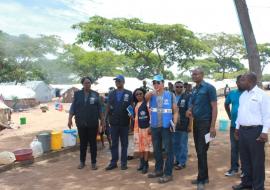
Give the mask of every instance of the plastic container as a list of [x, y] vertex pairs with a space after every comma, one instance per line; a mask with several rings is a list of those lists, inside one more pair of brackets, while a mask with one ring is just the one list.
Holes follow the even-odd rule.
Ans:
[[20, 125], [25, 125], [26, 123], [26, 117], [21, 117], [20, 120]]
[[0, 165], [3, 164], [4, 164], [4, 165], [13, 163], [16, 159], [15, 155], [14, 154], [14, 153], [6, 151], [2, 152], [0, 154]]
[[13, 153], [15, 154], [16, 160], [17, 161], [22, 161], [31, 160], [33, 159], [32, 150], [33, 149], [18, 149], [20, 150], [15, 150]]
[[51, 150], [51, 136], [50, 132], [42, 132], [38, 134], [37, 137], [38, 141], [41, 142], [42, 146], [44, 152], [47, 152]]
[[229, 124], [229, 120], [221, 119], [219, 121], [219, 131], [227, 131]]
[[63, 133], [63, 147], [75, 146], [76, 145], [77, 137], [77, 130], [73, 129], [68, 129], [70, 130], [64, 130]]
[[43, 150], [41, 142], [40, 143], [36, 137], [31, 143], [30, 146], [31, 150], [32, 148], [32, 153], [35, 158], [41, 156], [43, 154]]
[[62, 147], [62, 133], [59, 131], [55, 131], [51, 132], [51, 149], [54, 150], [60, 150]]

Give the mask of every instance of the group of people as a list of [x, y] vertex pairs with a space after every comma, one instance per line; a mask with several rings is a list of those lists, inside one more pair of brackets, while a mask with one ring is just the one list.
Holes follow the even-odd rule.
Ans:
[[[188, 133], [192, 131], [198, 160], [198, 175], [191, 183], [197, 185], [197, 190], [203, 190], [206, 183], [209, 183], [207, 155], [209, 144], [205, 140], [205, 135], [209, 133], [212, 138], [216, 137], [217, 101], [216, 88], [203, 80], [204, 76], [203, 70], [199, 68], [192, 71], [192, 79], [195, 84], [193, 90], [190, 84], [178, 81], [171, 87], [165, 88], [163, 75], [155, 75], [152, 81], [153, 91], [144, 85], [132, 92], [124, 88], [125, 80], [124, 75], [118, 75], [114, 78], [116, 87], [107, 96], [106, 105], [103, 109], [99, 94], [91, 89], [91, 81], [90, 77], [84, 77], [81, 81], [83, 89], [75, 93], [69, 116], [68, 126], [73, 127], [72, 119], [74, 115], [80, 139], [80, 164], [77, 168], [81, 169], [85, 167], [86, 154], [88, 143], [90, 144], [91, 160], [91, 166], [93, 170], [97, 169], [96, 160], [97, 150], [96, 137], [100, 125], [104, 130], [109, 127], [111, 140], [111, 160], [105, 170], [109, 171], [118, 167], [119, 153], [119, 139], [121, 144], [121, 154], [120, 163], [121, 170], [127, 170], [128, 135], [130, 126], [134, 128], [134, 151], [139, 152], [140, 158], [137, 170], [144, 174], [148, 172], [149, 166], [148, 161], [150, 152], [153, 148], [155, 163], [154, 171], [147, 174], [149, 178], [158, 178], [158, 183], [165, 183], [173, 180], [173, 169], [180, 170], [185, 168], [188, 160]], [[239, 170], [238, 155], [240, 151], [241, 167], [243, 173], [242, 182], [238, 185], [232, 187], [236, 190], [247, 189], [264, 190], [264, 144], [267, 140], [267, 135], [270, 124], [270, 111], [266, 109], [270, 104], [269, 97], [256, 86], [256, 75], [251, 72], [237, 78], [238, 90], [230, 92], [226, 98], [225, 108], [231, 121], [231, 169], [224, 175], [231, 176]]]

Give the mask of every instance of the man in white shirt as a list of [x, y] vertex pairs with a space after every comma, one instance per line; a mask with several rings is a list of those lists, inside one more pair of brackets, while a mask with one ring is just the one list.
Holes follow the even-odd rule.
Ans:
[[257, 78], [255, 73], [249, 73], [241, 76], [240, 83], [241, 87], [245, 90], [240, 97], [239, 102], [238, 116], [236, 122], [235, 138], [239, 138], [239, 146], [241, 163], [244, 175], [241, 179], [241, 184], [233, 186], [234, 190], [250, 189], [257, 190], [264, 190], [265, 172], [265, 152], [264, 148], [265, 144], [268, 140], [268, 132], [270, 125], [270, 98], [264, 91], [257, 87]]

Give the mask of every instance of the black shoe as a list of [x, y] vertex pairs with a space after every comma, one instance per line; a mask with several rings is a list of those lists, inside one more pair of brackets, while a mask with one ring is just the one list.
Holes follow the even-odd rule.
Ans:
[[243, 185], [241, 182], [239, 185], [232, 186], [232, 189], [235, 190], [252, 190], [252, 186]]
[[140, 158], [140, 162], [138, 167], [137, 170], [137, 171], [141, 171], [143, 169], [144, 163], [144, 159], [142, 158]]
[[197, 178], [196, 180], [192, 180], [191, 183], [191, 184], [196, 185], [198, 185], [200, 183], [204, 184], [209, 183], [209, 179], [203, 180], [198, 181]]
[[144, 164], [143, 165], [142, 174], [146, 174], [148, 171], [149, 166], [148, 161], [144, 161], [143, 159]]
[[81, 162], [80, 163], [77, 168], [79, 169], [83, 169], [85, 167], [85, 163]]
[[112, 164], [108, 165], [105, 169], [106, 171], [115, 169], [116, 167], [117, 169], [117, 165], [113, 165]]
[[132, 160], [134, 157], [135, 156], [127, 156], [127, 160]]
[[150, 173], [148, 174], [148, 178], [152, 178], [161, 177], [163, 176], [163, 172], [155, 172], [157, 171]]
[[92, 163], [91, 168], [93, 170], [97, 170], [98, 169], [96, 163]]
[[127, 165], [121, 165], [121, 170], [127, 170], [128, 169]]

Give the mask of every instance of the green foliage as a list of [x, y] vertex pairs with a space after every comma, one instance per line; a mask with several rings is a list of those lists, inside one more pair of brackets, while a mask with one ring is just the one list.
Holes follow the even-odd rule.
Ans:
[[238, 71], [232, 72], [226, 72], [224, 76], [223, 77], [223, 73], [215, 73], [213, 74], [213, 78], [216, 80], [231, 79], [233, 79], [237, 77], [239, 75], [246, 74], [244, 73], [248, 72], [248, 70], [244, 68], [244, 69]]
[[198, 68], [202, 68], [204, 71], [205, 76], [210, 77], [210, 79], [215, 72], [219, 72], [219, 65], [220, 64], [216, 63], [215, 59], [211, 58], [207, 58], [205, 59], [197, 59], [191, 62], [189, 62], [184, 66], [185, 71], [191, 71], [193, 69]]
[[240, 59], [243, 58], [244, 54], [245, 54], [243, 46], [243, 42], [240, 36], [239, 35], [227, 34], [223, 33], [220, 33], [216, 34], [209, 34], [202, 36], [202, 40], [206, 43], [211, 51], [210, 56], [211, 59], [212, 57], [219, 66], [216, 69], [217, 71], [222, 73], [222, 77], [224, 80], [225, 76], [225, 72], [235, 72], [243, 69], [245, 67], [240, 63]]
[[258, 47], [260, 59], [262, 73], [264, 69], [270, 62], [270, 43], [265, 43], [263, 44], [259, 44]]
[[[100, 50], [107, 49], [113, 49], [133, 59], [135, 58], [134, 64], [143, 63], [140, 67], [139, 70], [154, 68], [154, 74], [159, 73], [166, 75], [165, 66], [170, 67], [176, 62], [180, 68], [185, 64], [187, 60], [191, 60], [200, 55], [205, 51], [206, 47], [201, 42], [193, 33], [193, 32], [187, 29], [182, 25], [178, 24], [170, 25], [163, 25], [150, 23], [145, 23], [140, 20], [135, 18], [131, 19], [120, 18], [112, 19], [107, 19], [99, 16], [95, 16], [90, 18], [88, 22], [85, 22], [74, 25], [73, 28], [79, 29], [80, 32], [77, 38], [77, 43], [82, 43], [86, 42], [90, 46]], [[153, 56], [154, 53], [157, 56]]]
[[71, 67], [76, 74], [81, 77], [86, 76], [90, 76], [92, 77], [94, 81], [103, 76], [111, 76], [116, 74], [117, 73], [122, 72], [121, 70], [121, 66], [124, 65], [126, 60], [121, 55], [117, 55], [110, 51], [94, 51], [88, 52], [76, 45], [69, 45], [65, 47], [66, 52], [62, 55], [66, 57], [65, 61], [67, 65]]
[[55, 36], [46, 36], [42, 35], [37, 38], [32, 38], [26, 35], [14, 36], [1, 32], [0, 33], [0, 82], [8, 82], [12, 81], [19, 82], [23, 82], [27, 80], [46, 80], [46, 73], [42, 72], [40, 66], [37, 64], [42, 60], [47, 60], [46, 56], [49, 54], [56, 55], [61, 42], [59, 38]]
[[270, 74], [264, 74], [262, 78], [262, 81], [270, 81]]

